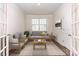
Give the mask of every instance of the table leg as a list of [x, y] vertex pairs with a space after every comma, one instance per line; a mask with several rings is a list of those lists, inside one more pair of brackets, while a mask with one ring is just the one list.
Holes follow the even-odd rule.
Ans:
[[35, 49], [35, 43], [33, 46], [33, 49]]
[[46, 48], [46, 43], [45, 45], [45, 50]]

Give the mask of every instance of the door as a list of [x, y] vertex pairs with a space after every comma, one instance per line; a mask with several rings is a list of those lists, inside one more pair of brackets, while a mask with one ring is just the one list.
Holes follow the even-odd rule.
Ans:
[[75, 3], [77, 4], [73, 4], [72, 7], [72, 55], [74, 56], [79, 55], [79, 4]]
[[0, 3], [0, 56], [8, 56], [9, 54], [8, 50], [9, 52], [8, 46], [8, 42], [9, 44], [8, 40], [9, 42], [7, 34], [7, 4], [3, 3]]

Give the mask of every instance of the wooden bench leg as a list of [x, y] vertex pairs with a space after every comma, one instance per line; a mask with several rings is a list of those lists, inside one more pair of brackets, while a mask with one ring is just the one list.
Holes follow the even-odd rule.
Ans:
[[46, 48], [46, 43], [45, 45], [45, 50]]

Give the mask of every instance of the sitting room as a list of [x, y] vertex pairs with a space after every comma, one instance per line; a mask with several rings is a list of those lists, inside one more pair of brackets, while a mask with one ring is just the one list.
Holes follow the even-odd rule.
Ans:
[[[70, 56], [70, 52], [71, 48], [70, 47], [71, 31], [71, 23], [72, 19], [71, 15], [72, 9], [72, 3], [0, 3], [0, 18], [1, 16], [0, 23], [0, 40], [1, 38], [0, 43], [0, 55], [3, 56], [7, 56], [5, 55], [12, 56]], [[6, 48], [6, 52], [5, 50]]]

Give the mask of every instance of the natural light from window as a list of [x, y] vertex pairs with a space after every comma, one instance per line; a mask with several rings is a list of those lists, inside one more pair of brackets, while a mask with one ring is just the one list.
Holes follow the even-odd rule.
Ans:
[[32, 31], [47, 31], [47, 19], [32, 19]]

